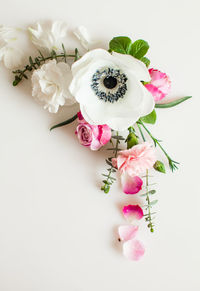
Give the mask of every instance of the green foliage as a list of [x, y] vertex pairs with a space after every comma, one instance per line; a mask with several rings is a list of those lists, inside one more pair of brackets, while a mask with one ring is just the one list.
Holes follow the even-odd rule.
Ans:
[[114, 51], [122, 54], [129, 54], [129, 51], [132, 43], [130, 38], [122, 36], [118, 37], [114, 37], [110, 42], [109, 45], [109, 49], [110, 51]]
[[172, 172], [177, 169], [178, 169], [177, 164], [179, 164], [179, 163], [171, 159], [171, 158], [162, 146], [160, 142], [161, 142], [161, 141], [154, 137], [148, 129], [144, 124], [142, 120], [140, 119], [137, 123], [138, 127], [140, 130], [141, 135], [144, 137], [144, 136], [141, 129], [140, 125], [141, 125], [151, 138], [153, 140], [155, 147], [158, 145], [168, 160], [169, 164], [169, 166]]
[[29, 60], [29, 64], [25, 65], [23, 69], [22, 70], [18, 69], [12, 72], [15, 74], [15, 78], [13, 82], [13, 86], [17, 86], [24, 78], [27, 79], [28, 79], [28, 75], [27, 77], [26, 72], [31, 71], [35, 69], [37, 69], [48, 60], [52, 60], [54, 59], [57, 61], [67, 61], [65, 60], [69, 57], [75, 58], [73, 59], [76, 60], [79, 58], [78, 51], [79, 50], [75, 49], [75, 54], [73, 55], [66, 54], [66, 49], [65, 51], [64, 45], [62, 45], [62, 49], [63, 51], [59, 54], [55, 54], [57, 53], [53, 50], [50, 54], [49, 56], [44, 56], [39, 50], [39, 56], [33, 59], [30, 55]]
[[56, 128], [64, 126], [71, 123], [77, 119], [78, 117], [78, 116], [76, 113], [72, 118], [68, 119], [65, 121], [55, 125], [49, 129], [52, 130]]
[[188, 96], [175, 100], [174, 101], [162, 104], [156, 104], [155, 107], [158, 108], [168, 108], [173, 107], [193, 97], [191, 96]]
[[109, 52], [113, 52], [112, 51], [123, 54], [127, 54], [131, 55], [136, 58], [142, 61], [147, 67], [150, 65], [150, 61], [148, 58], [144, 57], [146, 54], [149, 48], [149, 44], [145, 41], [141, 39], [137, 40], [133, 43], [129, 37], [121, 36], [117, 37], [115, 37], [110, 41], [109, 46]]
[[146, 57], [142, 57], [140, 60], [145, 64], [147, 68], [148, 68], [150, 64], [150, 60]]
[[[110, 142], [111, 142], [113, 146], [112, 148], [108, 148], [108, 150], [112, 150], [114, 154], [114, 156], [110, 157], [107, 160], [106, 158], [106, 162], [110, 167], [107, 169], [108, 173], [106, 174], [102, 174], [102, 175], [107, 178], [102, 181], [104, 184], [101, 188], [102, 192], [103, 190], [106, 195], [109, 191], [111, 186], [114, 182], [116, 179], [111, 175], [116, 172], [116, 169], [113, 167], [112, 162], [112, 158], [116, 158], [117, 156], [118, 151], [120, 150], [119, 147], [120, 141], [126, 140], [123, 137], [118, 135], [118, 132], [116, 132], [116, 135], [113, 135]], [[116, 142], [115, 147], [112, 140], [112, 139], [116, 140]]]
[[156, 112], [154, 109], [151, 113], [145, 116], [140, 118], [140, 121], [141, 119], [144, 123], [155, 124], [157, 117]]
[[149, 44], [145, 41], [141, 39], [137, 40], [132, 44], [130, 49], [129, 54], [140, 60], [141, 58], [145, 56], [149, 48]]

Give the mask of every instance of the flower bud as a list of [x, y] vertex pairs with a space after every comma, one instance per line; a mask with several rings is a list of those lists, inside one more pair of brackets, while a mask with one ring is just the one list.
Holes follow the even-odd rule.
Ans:
[[138, 144], [138, 140], [135, 134], [133, 133], [135, 132], [130, 132], [126, 140], [127, 144], [127, 149], [129, 149]]
[[156, 161], [153, 167], [154, 167], [154, 169], [160, 172], [165, 173], [166, 173], [165, 167], [163, 163], [160, 161]]

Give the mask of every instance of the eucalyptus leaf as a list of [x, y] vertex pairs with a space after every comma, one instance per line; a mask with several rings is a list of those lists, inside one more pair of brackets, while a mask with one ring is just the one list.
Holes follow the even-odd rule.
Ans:
[[121, 36], [119, 37], [115, 37], [110, 41], [109, 46], [109, 51], [113, 51], [123, 54], [128, 54], [132, 43], [131, 39], [129, 37]]
[[160, 104], [156, 104], [155, 107], [158, 108], [168, 108], [173, 107], [193, 97], [191, 96], [187, 96], [173, 101], [171, 102]]
[[149, 48], [149, 44], [145, 41], [141, 39], [137, 40], [131, 45], [131, 47], [129, 53], [131, 55], [138, 59], [141, 59], [147, 52]]
[[154, 200], [150, 202], [150, 204], [151, 206], [157, 204], [158, 200]]
[[154, 109], [151, 113], [145, 116], [140, 118], [140, 121], [141, 119], [144, 123], [155, 124], [157, 117], [156, 112]]

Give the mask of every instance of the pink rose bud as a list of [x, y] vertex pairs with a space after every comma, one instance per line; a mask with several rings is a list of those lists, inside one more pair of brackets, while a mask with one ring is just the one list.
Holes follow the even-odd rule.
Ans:
[[166, 74], [161, 72], [161, 71], [152, 68], [148, 70], [151, 77], [151, 79], [150, 83], [144, 85], [153, 96], [155, 101], [159, 101], [163, 99], [169, 92], [171, 88], [171, 82], [169, 78]]
[[111, 130], [109, 126], [107, 125], [92, 125], [86, 122], [83, 117], [81, 113], [82, 112], [78, 112], [78, 120], [79, 124], [78, 125], [75, 133], [76, 133], [80, 143], [84, 146], [88, 147], [92, 150], [97, 150], [104, 145], [110, 141], [111, 137]]

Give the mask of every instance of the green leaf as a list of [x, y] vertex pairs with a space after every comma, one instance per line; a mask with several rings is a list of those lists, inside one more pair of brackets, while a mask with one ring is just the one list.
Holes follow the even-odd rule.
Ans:
[[147, 52], [149, 48], [149, 44], [145, 41], [141, 39], [140, 39], [136, 41], [131, 45], [131, 47], [129, 53], [131, 55], [138, 59], [141, 59]]
[[65, 121], [55, 125], [54, 126], [50, 128], [50, 131], [53, 129], [64, 126], [71, 123], [77, 119], [78, 117], [78, 116], [76, 113], [73, 117]]
[[156, 104], [155, 107], [158, 108], [168, 108], [173, 107], [193, 97], [191, 96], [188, 96], [181, 98], [168, 103], [160, 104]]
[[156, 204], [158, 201], [159, 200], [154, 200], [151, 202], [150, 203], [151, 206]]
[[109, 46], [109, 51], [113, 51], [123, 54], [128, 54], [131, 46], [131, 42], [132, 43], [130, 38], [128, 37], [120, 36], [122, 37], [115, 37], [110, 41]]
[[145, 67], [149, 67], [150, 63], [150, 60], [146, 57], [142, 57], [140, 60], [147, 66]]
[[157, 117], [156, 112], [154, 109], [151, 113], [145, 116], [140, 118], [140, 121], [141, 119], [144, 123], [155, 124]]

